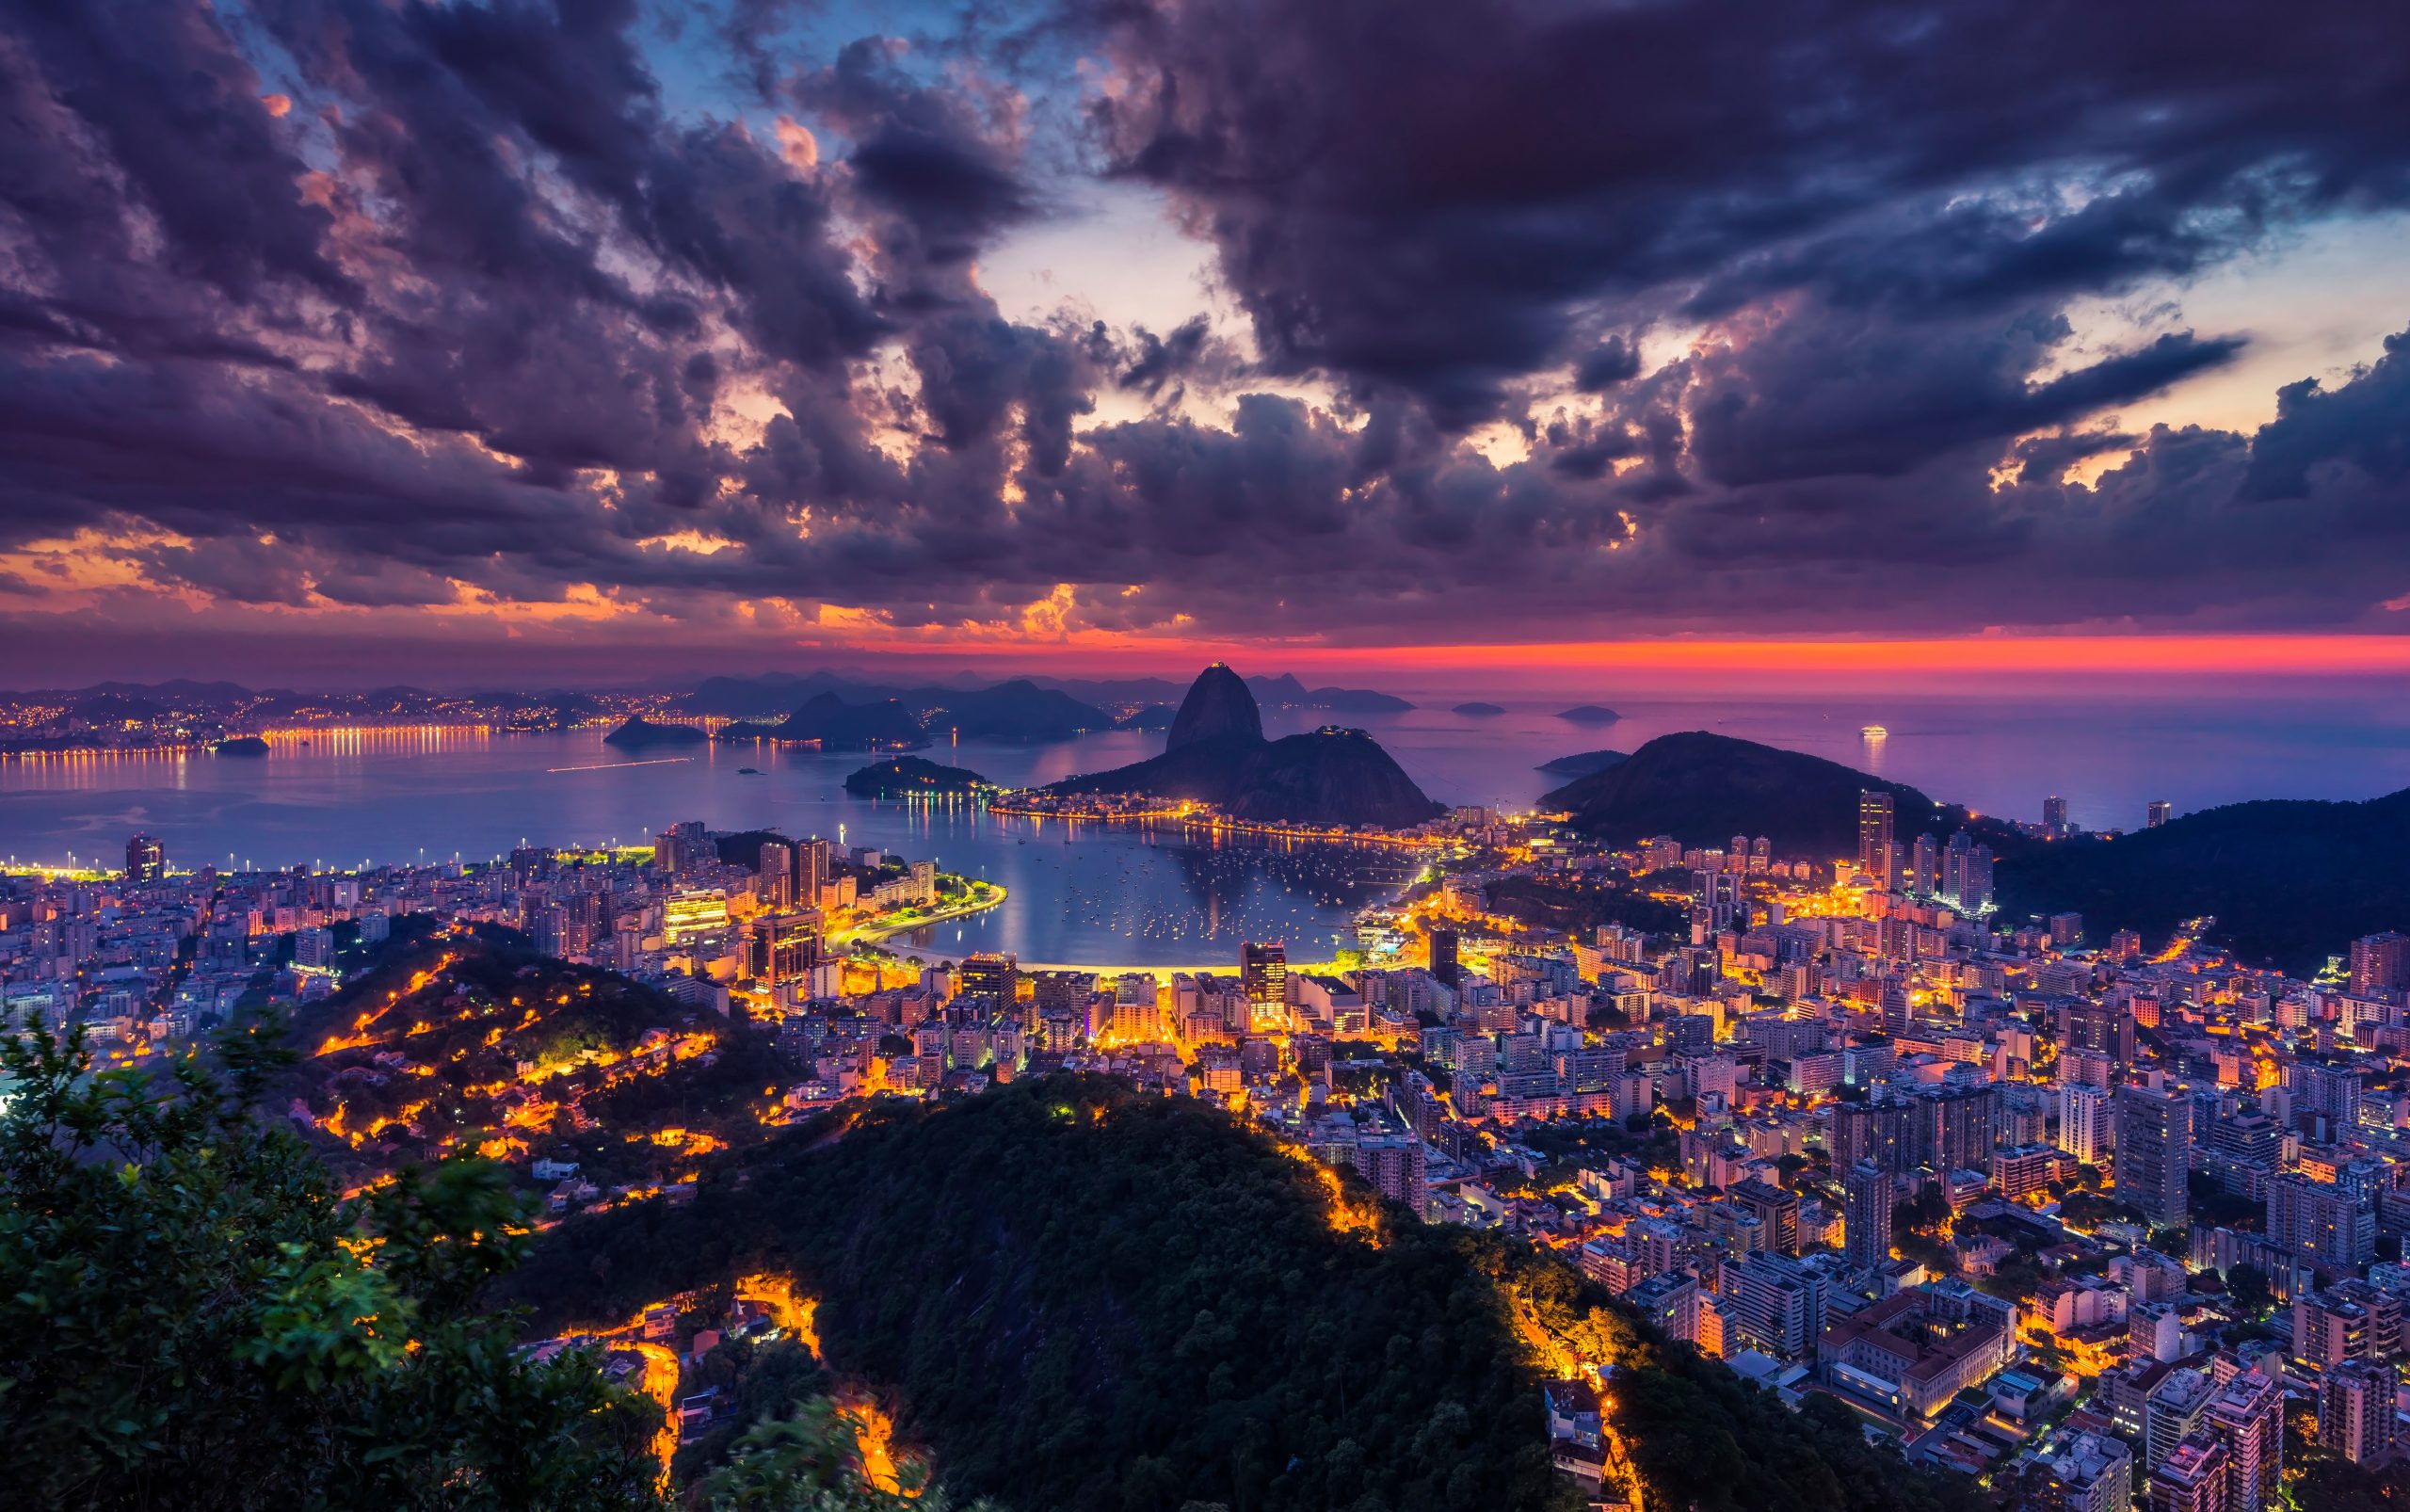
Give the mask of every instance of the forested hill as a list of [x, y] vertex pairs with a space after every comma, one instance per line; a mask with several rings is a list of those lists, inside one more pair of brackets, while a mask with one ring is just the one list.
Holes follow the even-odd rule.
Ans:
[[2102, 941], [2114, 927], [2132, 927], [2154, 941], [2195, 916], [2215, 916], [2212, 938], [2229, 944], [2242, 959], [2307, 976], [2355, 937], [2402, 925], [2410, 911], [2410, 789], [2363, 802], [2266, 800], [2222, 806], [2184, 815], [2162, 827], [2109, 840], [2080, 840], [2029, 850], [2000, 869], [2002, 906], [2016, 914], [2070, 908], [2084, 914], [2089, 939]]
[[928, 1449], [947, 1484], [1025, 1512], [1167, 1512], [1195, 1501], [1266, 1512], [1351, 1508], [1445, 1512], [1579, 1504], [1548, 1466], [1536, 1367], [1516, 1322], [1518, 1311], [1594, 1359], [1618, 1365], [1616, 1418], [1653, 1504], [1796, 1512], [1959, 1507], [1964, 1486], [1912, 1474], [1892, 1455], [1867, 1447], [1837, 1404], [1794, 1415], [1686, 1348], [1667, 1349], [1630, 1323], [1566, 1266], [1514, 1242], [1422, 1224], [1350, 1187], [1335, 1198], [1327, 1176], [1197, 1102], [1141, 1095], [1109, 1078], [1051, 1077], [947, 1106], [894, 1105], [869, 1113], [838, 1138], [823, 1124], [723, 1161], [690, 1207], [647, 1204], [561, 1226], [511, 1285], [555, 1325], [619, 1319], [649, 1300], [763, 1269], [787, 1272], [820, 1301], [816, 1328], [830, 1369], [885, 1393], [901, 1437]]
[[1543, 795], [1541, 805], [1569, 813], [1576, 828], [1623, 844], [1663, 832], [1693, 845], [1722, 845], [1732, 834], [1771, 837], [1777, 854], [1828, 858], [1856, 854], [1857, 794], [1865, 788], [1889, 792], [1895, 803], [1894, 833], [1904, 844], [1922, 831], [1945, 836], [1968, 821], [1964, 811], [1937, 803], [1917, 789], [1861, 772], [1824, 759], [1704, 731], [1657, 736], [1622, 760]]

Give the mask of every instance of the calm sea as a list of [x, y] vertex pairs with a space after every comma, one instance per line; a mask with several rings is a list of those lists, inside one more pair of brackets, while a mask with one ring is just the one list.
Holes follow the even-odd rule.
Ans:
[[[941, 950], [1010, 949], [1027, 960], [1181, 964], [1232, 959], [1242, 939], [1286, 939], [1300, 956], [1322, 955], [1357, 909], [1398, 886], [1406, 865], [1389, 853], [1185, 842], [1178, 836], [998, 818], [971, 809], [872, 803], [844, 796], [840, 783], [864, 758], [730, 747], [639, 764], [605, 747], [598, 730], [546, 736], [487, 736], [462, 731], [323, 736], [258, 760], [125, 756], [0, 761], [0, 854], [23, 861], [115, 862], [132, 832], [160, 836], [175, 864], [268, 865], [489, 858], [522, 844], [634, 842], [676, 820], [844, 837], [1002, 882], [1013, 894], [1005, 909], [945, 925], [928, 943]], [[1549, 758], [1601, 748], [1628, 750], [1661, 732], [1705, 729], [1825, 756], [2000, 815], [2038, 818], [2044, 796], [2065, 795], [2079, 825], [2139, 828], [2146, 802], [2165, 797], [2180, 812], [2257, 796], [2361, 798], [2410, 786], [2410, 704], [2397, 689], [2212, 701], [2145, 698], [2010, 701], [1921, 697], [1680, 701], [1608, 699], [1625, 716], [1609, 727], [1577, 727], [1554, 716], [1572, 698], [1508, 702], [1502, 716], [1457, 716], [1449, 699], [1400, 716], [1358, 716], [1431, 796], [1448, 802], [1524, 806], [1558, 781], [1534, 769]], [[1122, 764], [1159, 749], [1161, 735], [1106, 734], [1057, 745], [940, 747], [925, 753], [1015, 786]], [[1266, 719], [1274, 734], [1312, 726], [1315, 715], [1275, 711]], [[1876, 743], [1860, 734], [1872, 723], [1889, 731]]]

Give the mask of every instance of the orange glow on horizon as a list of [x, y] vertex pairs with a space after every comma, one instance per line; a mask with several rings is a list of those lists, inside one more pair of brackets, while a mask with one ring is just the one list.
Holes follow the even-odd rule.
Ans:
[[1843, 673], [1897, 675], [1989, 673], [2121, 673], [2177, 676], [2410, 674], [2410, 635], [2175, 635], [2078, 634], [2073, 635], [1988, 635], [1952, 638], [1866, 639], [1683, 639], [1442, 645], [1337, 646], [1309, 640], [1247, 642], [1082, 635], [1049, 640], [871, 640], [841, 649], [904, 657], [1047, 658], [1098, 667], [1179, 668], [1223, 661], [1270, 671], [1473, 670]]

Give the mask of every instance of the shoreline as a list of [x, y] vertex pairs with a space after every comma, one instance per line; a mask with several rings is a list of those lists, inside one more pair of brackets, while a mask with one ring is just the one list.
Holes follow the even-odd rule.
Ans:
[[990, 801], [986, 807], [988, 813], [1042, 821], [1057, 820], [1073, 827], [1083, 824], [1133, 825], [1142, 828], [1165, 827], [1215, 833], [1238, 834], [1325, 844], [1407, 849], [1441, 848], [1450, 843], [1447, 838], [1385, 830], [1337, 830], [1309, 828], [1283, 823], [1241, 821], [1184, 803], [1178, 807], [1134, 812], [1071, 812], [1013, 806], [1006, 802]]
[[1010, 892], [1001, 884], [982, 880], [981, 884], [992, 890], [992, 896], [901, 924], [874, 924], [847, 933], [842, 939], [846, 949], [860, 943], [876, 944], [894, 936], [960, 918], [971, 917], [1001, 907], [1009, 899]]
[[[1017, 969], [1025, 973], [1047, 972], [1091, 973], [1101, 976], [1151, 974], [1160, 982], [1177, 973], [1200, 973], [1234, 974], [1239, 971], [1235, 951], [1229, 960], [1174, 964], [1119, 964], [1016, 960]], [[964, 953], [947, 953], [925, 947], [880, 945], [892, 955], [930, 967], [948, 961], [958, 965], [965, 957]], [[1324, 974], [1353, 969], [1334, 959], [1287, 962], [1290, 972]]]

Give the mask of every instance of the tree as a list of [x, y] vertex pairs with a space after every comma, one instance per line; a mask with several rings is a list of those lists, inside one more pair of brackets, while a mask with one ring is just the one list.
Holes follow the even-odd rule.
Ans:
[[[825, 1395], [801, 1403], [791, 1416], [762, 1422], [738, 1440], [729, 1462], [705, 1479], [697, 1494], [704, 1512], [949, 1512], [951, 1504], [942, 1490], [929, 1487], [926, 1465], [910, 1457], [899, 1461], [889, 1483], [881, 1485], [854, 1418]], [[983, 1501], [972, 1504], [962, 1512], [991, 1512], [992, 1504]]]
[[489, 1279], [516, 1262], [527, 1241], [505, 1171], [477, 1160], [410, 1171], [361, 1200], [345, 1200], [291, 1131], [263, 1126], [249, 1115], [283, 1054], [250, 1022], [223, 1044], [219, 1070], [192, 1055], [165, 1071], [93, 1070], [80, 1029], [61, 1037], [31, 1021], [0, 1026], [0, 1070], [16, 1083], [0, 1120], [0, 1435], [17, 1470], [10, 1491], [40, 1506], [219, 1508], [656, 1508], [646, 1424], [580, 1352], [537, 1366], [515, 1359], [507, 1322], [476, 1314], [472, 1300]]
[[2225, 1285], [2238, 1309], [2247, 1316], [2255, 1316], [2265, 1311], [2274, 1299], [2271, 1279], [2262, 1269], [2248, 1263], [2239, 1263], [2225, 1272]]

